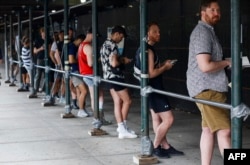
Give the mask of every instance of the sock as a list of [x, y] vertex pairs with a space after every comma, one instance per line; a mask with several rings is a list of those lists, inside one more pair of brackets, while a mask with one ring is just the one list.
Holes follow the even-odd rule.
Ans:
[[127, 130], [127, 120], [124, 120], [123, 122], [124, 124], [124, 126]]
[[25, 87], [26, 90], [29, 90], [29, 84], [27, 82], [24, 87]]
[[76, 104], [77, 100], [75, 99], [72, 100], [73, 104], [73, 105], [77, 105], [77, 102]]
[[126, 131], [125, 126], [124, 128], [124, 123], [122, 122], [120, 123], [118, 123], [118, 129], [121, 131]]
[[99, 102], [99, 110], [102, 111], [103, 109], [103, 102]]

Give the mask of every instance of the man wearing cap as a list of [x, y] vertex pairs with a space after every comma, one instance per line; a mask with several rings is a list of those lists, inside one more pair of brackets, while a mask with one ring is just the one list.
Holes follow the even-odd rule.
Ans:
[[[93, 59], [92, 42], [93, 36], [92, 32], [92, 28], [89, 28], [87, 32], [86, 37], [82, 43], [81, 41], [81, 43], [78, 50], [78, 59], [80, 74], [87, 76], [83, 78], [83, 80], [87, 85], [89, 89], [91, 101], [91, 107], [94, 112], [94, 91], [93, 68]], [[100, 119], [103, 125], [107, 125], [112, 124], [111, 121], [109, 121], [105, 120], [104, 116], [103, 107], [104, 98], [103, 97], [103, 91], [100, 87], [99, 90], [99, 103]], [[97, 34], [98, 36], [100, 35], [98, 34]]]
[[[107, 38], [105, 42], [103, 44], [100, 51], [102, 67], [103, 69], [103, 75], [104, 79], [105, 79], [122, 83], [125, 83], [125, 78], [123, 73], [124, 65], [131, 62], [131, 60], [126, 57], [121, 57], [118, 50], [117, 43], [119, 43], [125, 36], [126, 38], [126, 33], [125, 29], [121, 26], [115, 26], [112, 30], [110, 38]], [[114, 112], [115, 116], [118, 126], [117, 130], [119, 139], [130, 138], [137, 138], [137, 136], [134, 131], [130, 130], [127, 125], [127, 119], [128, 113], [131, 103], [131, 101], [128, 90], [125, 86], [109, 83], [108, 86], [109, 89], [114, 102]]]
[[[79, 106], [79, 110], [77, 114], [78, 117], [88, 117], [89, 115], [85, 109], [85, 100], [87, 93], [87, 88], [85, 84], [82, 79], [76, 76], [72, 75], [71, 78], [72, 83], [73, 85], [76, 89], [78, 95], [77, 99]], [[68, 46], [69, 49], [68, 52], [69, 63], [71, 67], [71, 72], [74, 73], [79, 74], [79, 68], [78, 61], [77, 57], [78, 47], [83, 40], [85, 39], [85, 35], [81, 34], [75, 38], [74, 42], [70, 42]], [[72, 91], [72, 88], [71, 89]]]

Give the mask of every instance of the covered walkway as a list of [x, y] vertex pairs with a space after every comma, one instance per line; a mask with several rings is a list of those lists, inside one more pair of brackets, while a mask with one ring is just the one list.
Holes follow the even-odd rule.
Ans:
[[[117, 139], [116, 124], [101, 127], [103, 130], [107, 131], [108, 135], [100, 136], [90, 136], [88, 133], [92, 126], [92, 117], [84, 118], [79, 118], [63, 119], [59, 116], [65, 111], [64, 106], [59, 104], [49, 107], [43, 107], [41, 104], [44, 95], [40, 93], [38, 98], [31, 99], [27, 98], [28, 92], [17, 92], [18, 86], [14, 87], [10, 87], [4, 83], [4, 72], [2, 63], [0, 70], [2, 76], [0, 90], [0, 164], [3, 165], [130, 165], [134, 164], [133, 157], [140, 154], [141, 148], [141, 141], [140, 137], [136, 139]], [[173, 157], [169, 159], [158, 159], [160, 164], [185, 165], [200, 165], [199, 145], [200, 129], [200, 118], [199, 114], [192, 114], [178, 110], [174, 110], [175, 122], [169, 134], [169, 142], [176, 148], [185, 152], [185, 156]], [[135, 130], [140, 135], [140, 97], [133, 96], [133, 100], [132, 107], [129, 114], [129, 126]], [[115, 123], [113, 112], [113, 103], [109, 92], [105, 90], [105, 102], [104, 107], [106, 111], [106, 118], [111, 120]], [[243, 148], [250, 148], [250, 132], [248, 128], [243, 128]], [[213, 165], [220, 165], [224, 163], [219, 154], [217, 146], [214, 154]], [[154, 136], [150, 121], [150, 136], [152, 140]], [[87, 105], [88, 110], [90, 110], [90, 103], [88, 96]], [[72, 110], [72, 113], [76, 114], [77, 110]]]

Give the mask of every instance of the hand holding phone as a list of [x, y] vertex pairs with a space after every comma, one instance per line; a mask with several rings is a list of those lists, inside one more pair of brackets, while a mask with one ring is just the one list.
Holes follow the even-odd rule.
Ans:
[[173, 64], [173, 65], [179, 60], [175, 59], [173, 60], [171, 60], [171, 64]]

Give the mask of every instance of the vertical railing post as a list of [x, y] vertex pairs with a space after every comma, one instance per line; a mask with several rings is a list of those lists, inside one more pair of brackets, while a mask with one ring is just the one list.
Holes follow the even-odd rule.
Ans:
[[149, 136], [149, 109], [148, 98], [148, 94], [146, 91], [148, 84], [148, 55], [146, 49], [146, 39], [147, 41], [146, 34], [146, 30], [147, 10], [147, 0], [141, 0], [140, 3], [140, 39], [141, 59], [141, 75], [145, 75], [141, 77], [141, 127], [142, 137], [141, 142], [142, 146], [141, 147], [141, 151], [142, 155], [151, 155], [152, 143]]
[[22, 88], [22, 84], [24, 83], [22, 79], [21, 69], [22, 65], [21, 54], [21, 41], [20, 43], [21, 39], [21, 27], [22, 29], [21, 22], [21, 15], [20, 13], [22, 12], [18, 11], [17, 15], [18, 23], [18, 40], [16, 41], [18, 52], [17, 52], [19, 64], [19, 69], [20, 73], [19, 75], [20, 83], [19, 87]]
[[[48, 0], [44, 0], [44, 23], [45, 37], [44, 46], [45, 52], [44, 52], [45, 54], [44, 59], [45, 67], [49, 67], [48, 59], [49, 55], [48, 56], [49, 52], [49, 28], [48, 24], [49, 26], [48, 19]], [[49, 84], [49, 72], [46, 68], [45, 71], [45, 92], [47, 96], [50, 95]]]
[[7, 34], [8, 33], [7, 28], [7, 15], [4, 15], [4, 23], [5, 21], [4, 28], [4, 39], [5, 55], [5, 83], [10, 83], [9, 70], [10, 69], [9, 62], [8, 49]]
[[68, 46], [69, 42], [68, 29], [68, 0], [64, 0], [64, 47], [63, 54], [64, 52], [65, 69], [64, 67], [65, 73], [65, 90], [66, 104], [65, 108], [66, 114], [71, 114], [70, 101], [70, 84], [69, 86], [70, 79], [70, 75], [69, 70], [70, 72], [68, 57]]
[[[231, 0], [231, 43], [232, 67], [232, 71], [231, 75], [232, 79], [232, 87], [231, 91], [232, 95], [231, 94], [232, 106], [233, 108], [237, 106], [241, 103], [241, 92], [242, 82], [241, 84], [242, 79], [242, 75], [241, 71], [242, 65], [242, 59], [240, 55], [240, 37], [239, 8], [239, 0]], [[232, 148], [241, 148], [242, 146], [242, 118], [239, 118], [233, 117], [231, 121], [232, 129], [231, 127], [232, 133], [231, 132], [232, 141]]]
[[34, 72], [35, 68], [34, 67], [35, 59], [33, 53], [33, 42], [32, 27], [33, 16], [32, 13], [33, 9], [32, 11], [32, 7], [29, 7], [29, 31], [30, 47], [30, 53], [32, 61], [31, 71], [30, 84], [31, 82], [30, 87], [31, 95], [28, 97], [37, 97], [35, 93], [34, 84]]
[[[97, 0], [92, 0], [92, 32], [93, 34], [97, 34], [98, 24], [97, 25], [98, 20], [97, 15]], [[95, 78], [99, 75], [98, 70], [98, 64], [97, 47], [97, 36], [95, 35], [93, 35], [93, 40], [92, 44], [93, 48], [94, 62], [94, 76]], [[100, 119], [99, 110], [99, 89], [99, 85], [100, 84], [96, 83], [94, 85], [94, 110], [96, 111], [95, 114], [95, 118]]]
[[141, 73], [140, 77], [141, 77], [140, 85], [141, 87], [140, 91], [141, 97], [141, 135], [142, 133], [141, 142], [141, 155], [134, 156], [133, 159], [134, 163], [139, 164], [143, 162], [147, 164], [154, 164], [158, 162], [157, 158], [156, 157], [152, 155], [153, 149], [153, 144], [150, 138], [149, 133], [149, 110], [148, 95], [153, 91], [150, 91], [150, 87], [148, 85], [149, 76], [148, 71], [148, 54], [146, 45], [147, 41], [146, 29], [147, 19], [147, 0], [140, 0], [140, 50], [140, 54], [141, 64], [140, 62]]
[[13, 25], [12, 18], [12, 14], [10, 14], [9, 17], [9, 26], [10, 24], [9, 29], [9, 50], [8, 54], [9, 52], [10, 61], [8, 61], [10, 64], [10, 74], [11, 78], [10, 78], [11, 80], [11, 85], [10, 83], [11, 87], [13, 85], [14, 87], [14, 79], [15, 81], [13, 64], [14, 63], [13, 60], [14, 60], [13, 57], [13, 27], [12, 23]]

